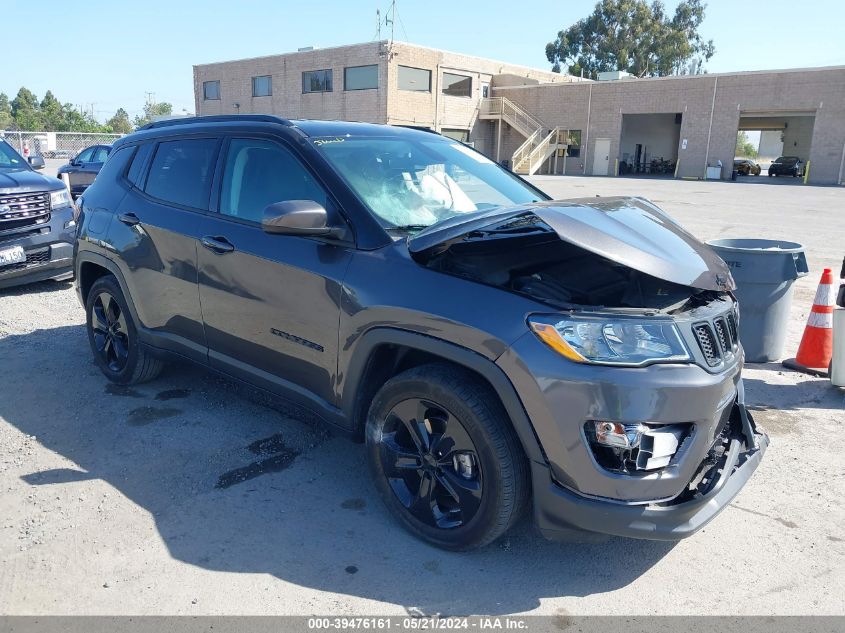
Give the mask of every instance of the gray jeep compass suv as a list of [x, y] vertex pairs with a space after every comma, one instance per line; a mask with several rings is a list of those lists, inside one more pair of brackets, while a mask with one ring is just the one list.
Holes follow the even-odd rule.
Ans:
[[252, 115], [212, 117], [154, 123], [118, 141], [98, 177], [81, 199], [75, 267], [94, 360], [108, 379], [123, 385], [154, 378], [168, 358], [186, 358], [295, 401], [365, 444], [376, 488], [398, 521], [415, 535], [443, 548], [466, 549], [487, 544], [510, 528], [530, 506], [541, 532], [551, 539], [575, 528], [637, 538], [678, 539], [696, 532], [731, 501], [756, 468], [768, 443], [746, 410], [740, 375], [743, 359], [733, 281], [725, 263], [648, 201], [632, 197], [556, 201], [465, 145], [426, 131], [356, 123], [299, 121]]

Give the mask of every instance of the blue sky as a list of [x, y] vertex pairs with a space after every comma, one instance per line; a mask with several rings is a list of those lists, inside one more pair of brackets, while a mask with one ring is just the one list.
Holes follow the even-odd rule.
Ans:
[[[50, 88], [61, 101], [92, 106], [98, 118], [105, 119], [121, 106], [134, 115], [141, 111], [147, 92], [154, 92], [156, 100], [174, 103], [174, 112], [193, 111], [192, 64], [279, 53], [310, 45], [323, 47], [369, 41], [376, 35], [376, 8], [386, 9], [389, 0], [205, 0], [145, 0], [136, 4], [118, 0], [83, 0], [79, 2], [2, 0], [4, 64], [0, 65], [0, 91], [13, 97], [24, 84], [40, 97]], [[710, 0], [702, 30], [705, 37], [714, 39], [717, 53], [706, 66], [709, 72], [718, 72], [845, 64], [845, 3], [841, 0], [767, 0]], [[544, 68], [548, 68], [543, 49], [558, 31], [591, 13], [594, 0], [448, 0], [399, 0], [395, 38], [423, 45]], [[672, 11], [677, 1], [666, 0], [667, 8]]]

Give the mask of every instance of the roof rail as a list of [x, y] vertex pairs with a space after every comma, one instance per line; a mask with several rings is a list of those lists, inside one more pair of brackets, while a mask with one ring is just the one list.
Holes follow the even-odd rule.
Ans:
[[238, 121], [249, 121], [275, 123], [289, 126], [293, 125], [290, 121], [273, 115], [252, 114], [232, 115], [216, 115], [174, 118], [149, 123], [139, 128], [138, 131], [156, 129], [175, 125], [199, 123], [227, 122]]

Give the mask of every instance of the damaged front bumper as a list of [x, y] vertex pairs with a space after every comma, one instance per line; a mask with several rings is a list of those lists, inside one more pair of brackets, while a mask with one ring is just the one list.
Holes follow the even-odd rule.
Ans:
[[756, 470], [769, 443], [768, 435], [758, 430], [740, 397], [733, 405], [731, 417], [737, 419], [736, 432], [730, 439], [728, 448], [715, 468], [704, 492], [694, 492], [681, 495], [675, 500], [650, 504], [628, 504], [609, 499], [589, 498], [571, 491], [554, 481], [548, 467], [534, 462], [532, 469], [535, 520], [542, 534], [552, 540], [562, 540], [573, 529], [602, 533], [625, 537], [655, 540], [678, 540], [693, 534], [702, 528], [730, 503]]

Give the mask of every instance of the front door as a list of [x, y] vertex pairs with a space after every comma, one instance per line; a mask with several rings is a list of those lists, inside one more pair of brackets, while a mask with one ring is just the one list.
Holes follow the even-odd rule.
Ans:
[[342, 222], [329, 196], [291, 150], [275, 141], [253, 138], [231, 138], [226, 149], [220, 183], [217, 211], [206, 218], [198, 256], [200, 296], [211, 365], [225, 372], [288, 396], [293, 392], [318, 406], [334, 405], [334, 385], [336, 380], [341, 284], [352, 254], [349, 247], [315, 238], [266, 234], [260, 226], [264, 208], [273, 203], [288, 200], [314, 200], [328, 209], [330, 223]]
[[608, 174], [609, 164], [610, 139], [600, 138], [595, 140], [594, 146], [593, 169], [592, 175], [606, 176]]

